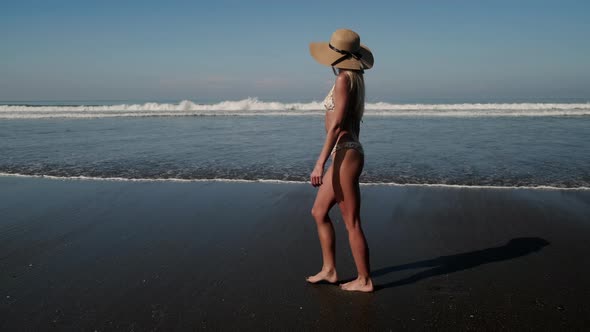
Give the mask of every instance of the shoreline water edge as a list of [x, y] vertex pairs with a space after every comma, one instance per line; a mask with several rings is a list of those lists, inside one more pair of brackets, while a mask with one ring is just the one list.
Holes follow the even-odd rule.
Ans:
[[[297, 181], [266, 179], [256, 179], [252, 180], [244, 179], [232, 179], [212, 178], [194, 179], [172, 178], [132, 178], [110, 177], [71, 176], [63, 176], [43, 175], [29, 174], [7, 173], [0, 172], [0, 177], [33, 178], [57, 180], [68, 181], [68, 180], [77, 181], [102, 181], [125, 182], [161, 182], [184, 183], [197, 183], [201, 182], [222, 183], [264, 183], [287, 184], [309, 184], [309, 181]], [[360, 186], [385, 186], [400, 187], [451, 188], [474, 189], [523, 190], [545, 190], [568, 191], [590, 191], [590, 187], [571, 187], [539, 186], [503, 186], [481, 185], [432, 184], [382, 182], [359, 182]]]

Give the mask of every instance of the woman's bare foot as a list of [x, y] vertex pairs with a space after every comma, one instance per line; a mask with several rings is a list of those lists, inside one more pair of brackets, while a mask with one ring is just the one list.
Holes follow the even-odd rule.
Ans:
[[337, 279], [337, 273], [335, 269], [322, 269], [320, 272], [315, 275], [307, 277], [306, 280], [310, 283], [317, 283], [321, 281], [326, 281], [330, 283], [336, 283]]
[[358, 278], [354, 280], [347, 283], [341, 284], [340, 287], [342, 290], [349, 291], [370, 292], [374, 292], [374, 287], [371, 279], [369, 278], [364, 278], [358, 277]]

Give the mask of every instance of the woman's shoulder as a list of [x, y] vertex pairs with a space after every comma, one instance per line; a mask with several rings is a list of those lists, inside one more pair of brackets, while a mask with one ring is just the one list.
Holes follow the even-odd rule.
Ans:
[[338, 76], [336, 78], [334, 86], [334, 90], [339, 90], [343, 92], [348, 92], [350, 84], [350, 79], [348, 75], [346, 73], [340, 72]]
[[343, 71], [342, 71], [337, 75], [336, 80], [336, 84], [340, 83], [343, 84], [348, 84], [350, 79], [348, 74], [347, 74]]

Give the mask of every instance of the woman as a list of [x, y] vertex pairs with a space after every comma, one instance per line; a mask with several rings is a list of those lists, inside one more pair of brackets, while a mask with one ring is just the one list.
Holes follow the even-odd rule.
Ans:
[[[329, 43], [310, 43], [310, 53], [320, 64], [331, 66], [337, 77], [335, 83], [324, 102], [326, 109], [325, 121], [326, 138], [316, 164], [310, 176], [312, 185], [319, 187], [312, 213], [316, 223], [322, 251], [323, 265], [320, 272], [307, 278], [307, 282], [314, 283], [322, 281], [334, 283], [338, 280], [335, 264], [335, 248], [334, 229], [328, 213], [337, 202], [347, 229], [350, 245], [359, 276], [354, 280], [340, 285], [341, 289], [350, 291], [373, 292], [373, 284], [370, 277], [369, 252], [365, 237], [361, 227], [359, 178], [364, 164], [364, 153], [359, 138], [360, 124], [364, 109], [364, 87], [363, 70], [371, 68], [374, 62], [372, 54], [368, 48], [360, 44], [360, 38], [354, 31], [341, 29], [334, 32]], [[333, 161], [324, 175], [324, 165], [331, 154]]]

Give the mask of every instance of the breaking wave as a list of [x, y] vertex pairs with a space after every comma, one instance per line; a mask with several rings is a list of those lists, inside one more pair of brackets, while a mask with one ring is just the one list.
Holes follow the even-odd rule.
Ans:
[[[102, 105], [0, 105], [0, 119], [32, 119], [55, 118], [93, 118], [116, 117], [161, 117], [184, 116], [241, 116], [280, 115], [287, 116], [318, 115], [323, 114], [324, 107], [321, 102], [298, 103], [264, 102], [254, 97], [237, 101], [225, 101], [213, 104], [201, 104], [186, 100], [176, 103], [157, 103]], [[366, 104], [365, 116], [414, 116], [469, 117], [536, 116], [590, 116], [590, 103], [474, 103], [452, 104], [397, 104], [378, 102]]]

